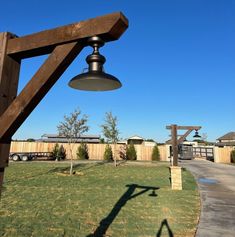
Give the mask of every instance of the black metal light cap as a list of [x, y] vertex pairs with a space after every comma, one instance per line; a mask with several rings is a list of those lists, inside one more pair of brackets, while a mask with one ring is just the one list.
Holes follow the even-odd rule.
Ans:
[[201, 138], [201, 137], [198, 133], [197, 131], [196, 131], [194, 136], [192, 137], [197, 138]]
[[87, 56], [86, 60], [89, 66], [88, 71], [87, 73], [83, 73], [78, 75], [71, 79], [70, 83], [69, 81], [69, 86], [75, 89], [90, 91], [105, 91], [117, 89], [121, 87], [122, 85], [120, 81], [115, 77], [111, 75], [104, 72], [103, 68], [103, 64], [104, 64], [106, 60], [104, 56], [99, 53], [99, 47], [101, 47], [104, 45], [104, 41], [102, 41], [99, 37], [96, 36], [89, 38], [88, 43], [94, 48], [93, 53]]
[[103, 91], [114, 90], [120, 88], [122, 85], [120, 81], [115, 77], [109, 74], [102, 72], [86, 72], [88, 73], [83, 73], [78, 75], [71, 79], [70, 83], [69, 81], [69, 86], [75, 89], [83, 90], [88, 91]]

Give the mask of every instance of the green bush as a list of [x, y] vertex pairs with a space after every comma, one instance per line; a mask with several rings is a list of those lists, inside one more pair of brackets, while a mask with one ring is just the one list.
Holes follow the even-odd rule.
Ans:
[[83, 143], [81, 143], [77, 150], [77, 159], [84, 160], [89, 159], [88, 149], [87, 144]]
[[137, 159], [137, 155], [136, 150], [132, 142], [131, 144], [127, 146], [126, 155], [126, 159], [129, 160], [136, 160]]
[[105, 153], [104, 151], [103, 159], [107, 161], [113, 161], [113, 155], [111, 146], [108, 144], [107, 144], [105, 148]]
[[232, 150], [230, 156], [231, 154], [231, 162], [234, 163], [235, 163], [235, 150]]
[[159, 161], [160, 159], [160, 155], [159, 150], [157, 144], [153, 147], [152, 156], [152, 160], [155, 161]]
[[59, 148], [58, 156], [58, 160], [64, 160], [66, 157], [66, 151], [64, 147], [63, 146], [62, 144]]
[[53, 160], [56, 160], [58, 156], [59, 149], [59, 145], [60, 144], [56, 143], [51, 152], [51, 156]]
[[66, 151], [62, 145], [60, 147], [58, 143], [57, 142], [53, 148], [52, 153], [51, 151], [52, 155], [52, 159], [55, 160], [59, 161], [60, 160], [64, 160], [66, 157]]

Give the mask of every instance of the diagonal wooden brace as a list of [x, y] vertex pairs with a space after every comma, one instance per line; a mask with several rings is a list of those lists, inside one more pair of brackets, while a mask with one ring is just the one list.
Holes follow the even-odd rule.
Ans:
[[70, 64], [79, 53], [82, 50], [83, 46], [76, 42], [72, 42], [64, 45], [57, 46], [45, 62], [36, 73], [21, 92], [16, 98], [8, 107], [5, 111], [0, 118], [0, 141], [8, 140], [12, 136], [42, 99], [55, 83]]

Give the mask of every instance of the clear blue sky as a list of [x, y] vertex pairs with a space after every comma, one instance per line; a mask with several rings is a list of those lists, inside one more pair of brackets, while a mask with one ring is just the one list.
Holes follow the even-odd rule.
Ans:
[[[96, 0], [91, 1], [71, 0], [13, 0], [9, 1], [1, 1], [0, 32], [8, 31], [20, 36], [84, 20], [118, 11], [122, 11], [129, 20], [129, 28], [119, 40], [108, 43], [100, 50], [107, 60], [105, 66], [105, 71], [116, 76], [124, 83], [121, 89], [109, 92], [86, 92], [73, 90], [67, 86], [68, 81], [86, 67], [85, 58], [92, 51], [90, 47], [85, 48], [20, 128], [13, 137], [17, 139], [38, 138], [45, 133], [56, 133], [58, 123], [63, 120], [63, 115], [68, 114], [78, 107], [84, 113], [89, 115], [90, 134], [100, 134], [105, 112], [110, 111], [118, 117], [120, 130], [122, 139], [136, 134], [146, 138], [152, 138], [160, 142], [170, 139], [165, 126], [174, 123], [180, 125], [197, 125], [202, 126], [201, 133], [208, 134], [208, 140], [212, 141], [230, 131], [235, 131], [235, 0], [156, 0], [136, 1], [128, 0]], [[44, 60], [45, 56], [24, 60], [21, 68], [19, 92]]]

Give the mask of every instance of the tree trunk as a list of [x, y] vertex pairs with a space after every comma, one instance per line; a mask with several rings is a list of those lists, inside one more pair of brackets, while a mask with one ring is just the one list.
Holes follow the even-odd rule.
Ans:
[[71, 143], [69, 143], [70, 151], [70, 175], [74, 174], [73, 173], [73, 157]]
[[71, 158], [70, 169], [70, 175], [74, 174], [73, 173], [73, 162]]
[[114, 143], [114, 166], [116, 167], [117, 166], [116, 155], [116, 143]]

